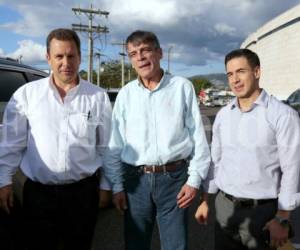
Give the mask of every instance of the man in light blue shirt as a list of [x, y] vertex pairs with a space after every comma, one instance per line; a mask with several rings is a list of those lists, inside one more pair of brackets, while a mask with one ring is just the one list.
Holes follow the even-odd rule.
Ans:
[[[213, 127], [212, 154], [213, 166], [209, 172], [205, 187], [208, 193], [215, 193], [219, 190], [216, 201], [215, 249], [269, 249], [285, 244], [290, 233], [289, 219], [290, 213], [297, 205], [297, 193], [300, 171], [300, 122], [297, 112], [268, 94], [258, 86], [261, 72], [259, 58], [255, 53], [247, 49], [239, 49], [231, 52], [225, 57], [225, 62], [229, 86], [237, 97], [218, 113]], [[199, 223], [206, 222], [208, 213], [207, 200], [207, 194], [197, 211], [196, 218]], [[265, 242], [269, 240], [269, 245]]]
[[126, 45], [129, 58], [138, 75], [138, 79], [131, 82], [121, 89], [116, 100], [113, 113], [111, 138], [109, 144], [109, 148], [105, 162], [105, 171], [113, 186], [114, 202], [118, 210], [125, 212], [125, 244], [127, 250], [149, 250], [153, 227], [156, 217], [159, 227], [162, 250], [187, 250], [187, 208], [195, 197], [202, 180], [206, 178], [210, 161], [209, 147], [207, 143], [194, 89], [190, 81], [184, 78], [164, 73], [160, 66], [160, 61], [162, 57], [162, 50], [155, 34], [145, 31], [135, 31], [127, 38]]

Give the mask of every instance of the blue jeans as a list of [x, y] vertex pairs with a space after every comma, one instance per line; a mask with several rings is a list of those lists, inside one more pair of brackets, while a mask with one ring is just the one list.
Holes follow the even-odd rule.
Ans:
[[125, 213], [125, 242], [126, 250], [149, 250], [150, 248], [154, 223], [156, 217], [160, 234], [161, 250], [187, 250], [187, 209], [182, 209], [178, 208], [176, 198], [181, 188], [185, 183], [187, 179], [187, 163], [184, 162], [182, 167], [178, 170], [174, 172], [160, 173], [144, 173], [136, 167], [124, 164], [125, 173], [124, 177], [125, 183], [124, 187], [127, 194], [128, 208]]

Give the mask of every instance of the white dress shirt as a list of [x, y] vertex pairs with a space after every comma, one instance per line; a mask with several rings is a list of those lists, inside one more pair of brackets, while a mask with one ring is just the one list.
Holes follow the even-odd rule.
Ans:
[[13, 175], [19, 165], [24, 174], [31, 179], [46, 184], [60, 184], [71, 183], [92, 175], [102, 164], [103, 155], [109, 139], [111, 116], [111, 106], [107, 95], [104, 90], [81, 79], [78, 85], [67, 92], [63, 101], [50, 77], [36, 81], [31, 82], [21, 87], [16, 91], [7, 105], [4, 115], [2, 137], [0, 144], [0, 187], [11, 184]]
[[268, 94], [263, 90], [260, 95], [254, 103], [250, 111], [246, 112], [242, 112], [239, 107], [236, 99], [219, 111], [213, 126], [212, 153], [212, 158], [214, 165], [210, 168], [209, 175], [205, 186], [209, 193], [215, 193], [219, 189], [229, 194], [240, 198], [263, 199], [278, 198], [278, 208], [284, 210], [293, 210], [297, 204], [297, 189], [299, 181], [300, 171], [300, 121], [297, 112]]
[[188, 170], [189, 176], [187, 184], [198, 189], [202, 181], [206, 177], [210, 162], [210, 154], [198, 105], [194, 89], [191, 82], [184, 78], [167, 74], [164, 75], [156, 88], [151, 91], [145, 87], [138, 79], [131, 82], [121, 89], [117, 97], [114, 107], [112, 122], [112, 131], [108, 149], [105, 159], [105, 171], [110, 180], [113, 185], [113, 192], [123, 191], [122, 162], [135, 166], [146, 165], [161, 165], [171, 162], [184, 159], [189, 159], [189, 166]]

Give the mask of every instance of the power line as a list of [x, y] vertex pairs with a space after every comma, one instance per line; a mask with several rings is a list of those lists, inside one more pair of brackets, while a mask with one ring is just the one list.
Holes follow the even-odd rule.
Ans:
[[88, 25], [78, 24], [72, 24], [72, 29], [75, 31], [83, 32], [87, 32], [88, 34], [88, 81], [92, 82], [93, 68], [93, 44], [94, 34], [106, 33], [110, 32], [106, 26], [102, 26], [98, 25], [98, 26], [93, 25], [93, 18], [97, 15], [102, 16], [100, 15], [104, 15], [107, 19], [109, 12], [105, 11], [101, 11], [100, 9], [93, 9], [92, 3], [89, 9], [76, 8], [72, 8], [72, 12], [73, 11], [75, 15], [79, 15], [83, 13], [87, 16], [89, 20], [89, 24]]

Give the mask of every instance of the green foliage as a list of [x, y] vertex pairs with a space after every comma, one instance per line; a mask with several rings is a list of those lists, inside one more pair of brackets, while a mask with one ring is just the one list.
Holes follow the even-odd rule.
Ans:
[[[100, 86], [104, 88], [120, 88], [121, 86], [121, 64], [120, 62], [116, 60], [112, 60], [112, 61], [105, 62], [102, 66], [104, 70], [100, 74]], [[131, 66], [130, 64], [126, 63], [125, 62], [124, 68], [124, 72], [125, 84], [129, 81], [134, 80], [137, 76], [137, 75], [135, 71]], [[94, 71], [93, 74], [93, 83], [97, 85], [97, 72], [99, 71]], [[87, 72], [82, 70], [81, 72], [80, 70], [80, 75], [83, 79], [87, 79]]]
[[209, 88], [213, 85], [212, 84], [208, 79], [204, 78], [194, 78], [190, 80], [193, 82], [191, 83], [193, 83], [196, 94], [198, 95], [201, 90]]

